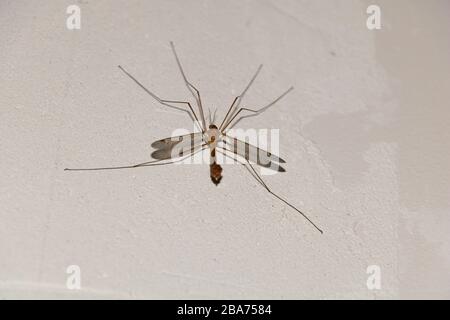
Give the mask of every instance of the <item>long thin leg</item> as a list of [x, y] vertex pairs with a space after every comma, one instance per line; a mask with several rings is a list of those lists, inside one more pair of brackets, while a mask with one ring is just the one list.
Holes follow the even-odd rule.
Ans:
[[[284, 199], [282, 198], [271, 190], [266, 184], [261, 177], [254, 168], [249, 161], [245, 159], [247, 164], [249, 165], [251, 169], [252, 175], [267, 191], [278, 199], [286, 204], [293, 209], [299, 213], [311, 224], [321, 233], [323, 234], [323, 231], [302, 212], [297, 208]], [[217, 147], [218, 150], [226, 156], [227, 156], [237, 161], [241, 164], [243, 165], [249, 170], [245, 163], [240, 162], [237, 158], [233, 157], [230, 156], [226, 154], [226, 152], [230, 151], [222, 147]]]
[[233, 108], [233, 107], [237, 101], [240, 97], [241, 96], [236, 96], [231, 105], [230, 108], [229, 108], [227, 113], [219, 127], [220, 132], [221, 130], [221, 129], [223, 125], [229, 114]]
[[[243, 119], [246, 118], [250, 117], [255, 116], [263, 112], [272, 106], [280, 100], [285, 96], [291, 91], [293, 90], [293, 87], [290, 87], [290, 88], [272, 102], [262, 108], [255, 110], [243, 107], [238, 110], [225, 125], [223, 129], [220, 131], [225, 132], [225, 130], [230, 129]], [[230, 125], [235, 118], [244, 110], [247, 111], [252, 112], [253, 114], [242, 116], [233, 124], [230, 127]]]
[[193, 156], [199, 152], [204, 150], [207, 146], [206, 144], [203, 144], [199, 150], [193, 151], [196, 148], [191, 148], [189, 154], [176, 160], [171, 161], [167, 162], [161, 162], [169, 159], [164, 159], [151, 161], [127, 166], [106, 167], [90, 168], [65, 168], [64, 171], [91, 171], [106, 170], [127, 169], [144, 167], [171, 164], [175, 163], [180, 162], [188, 158]]
[[229, 115], [231, 116], [239, 106], [244, 96], [253, 83], [263, 66], [264, 65], [260, 64], [256, 72], [246, 87], [240, 95], [235, 98], [227, 113], [222, 122], [219, 128], [220, 131], [222, 127], [226, 120], [228, 119]]
[[174, 45], [172, 41], [171, 40], [170, 44], [176, 60], [178, 66], [185, 83], [189, 91], [190, 91], [197, 103], [202, 121], [203, 126], [206, 131], [206, 123], [200, 94], [199, 90], [191, 83], [188, 80], [185, 74], [178, 56]]
[[[119, 64], [118, 68], [122, 71], [129, 77], [145, 91], [157, 101], [161, 104], [184, 112], [187, 112], [193, 122], [198, 126], [199, 126], [200, 122], [195, 112], [190, 103], [186, 101], [170, 100], [166, 100], [162, 99], [148, 89], [142, 84], [133, 76], [128, 72], [121, 66]], [[187, 105], [192, 113], [192, 115], [188, 110], [172, 105], [171, 105], [171, 103]], [[205, 132], [204, 128], [200, 128], [199, 127], [200, 131]]]
[[216, 117], [217, 108], [215, 108], [213, 115], [213, 117], [211, 123], [215, 123]]

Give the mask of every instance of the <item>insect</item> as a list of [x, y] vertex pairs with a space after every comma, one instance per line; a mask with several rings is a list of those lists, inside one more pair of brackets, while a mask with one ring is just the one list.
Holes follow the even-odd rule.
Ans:
[[[321, 233], [323, 232], [309, 217], [289, 202], [270, 189], [251, 163], [280, 172], [286, 172], [280, 164], [285, 163], [283, 159], [256, 146], [231, 136], [228, 131], [244, 118], [255, 116], [263, 112], [275, 104], [291, 91], [294, 87], [291, 87], [267, 105], [258, 109], [252, 109], [240, 106], [241, 101], [253, 83], [262, 68], [261, 64], [241, 94], [235, 97], [224, 118], [220, 125], [216, 125], [209, 114], [209, 123], [206, 122], [200, 92], [187, 78], [184, 71], [174, 45], [171, 41], [169, 42], [180, 72], [186, 86], [194, 98], [197, 109], [198, 115], [189, 101], [168, 100], [162, 99], [148, 89], [119, 64], [119, 69], [158, 102], [164, 106], [186, 112], [198, 128], [199, 132], [157, 140], [150, 145], [155, 149], [151, 155], [152, 161], [132, 165], [111, 167], [83, 168], [66, 168], [65, 171], [82, 171], [128, 169], [171, 164], [180, 162], [208, 148], [210, 159], [210, 178], [216, 186], [221, 182], [223, 169], [217, 162], [217, 153], [234, 160], [244, 166], [257, 182], [271, 194], [300, 214]], [[237, 117], [244, 111], [248, 112], [248, 115]]]

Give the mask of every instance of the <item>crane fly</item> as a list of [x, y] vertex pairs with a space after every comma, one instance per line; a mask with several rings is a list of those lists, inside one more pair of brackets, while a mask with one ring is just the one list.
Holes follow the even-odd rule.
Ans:
[[[194, 156], [208, 148], [210, 157], [210, 177], [213, 183], [217, 186], [222, 179], [222, 167], [217, 162], [217, 153], [221, 153], [225, 157], [232, 159], [243, 165], [258, 183], [272, 195], [300, 214], [321, 233], [323, 232], [310, 218], [296, 207], [270, 189], [252, 164], [253, 163], [265, 168], [269, 168], [278, 172], [286, 172], [280, 164], [286, 163], [283, 159], [254, 145], [231, 136], [228, 131], [243, 119], [261, 114], [280, 100], [294, 88], [291, 87], [267, 105], [258, 109], [252, 109], [240, 106], [241, 101], [261, 70], [261, 64], [241, 94], [235, 97], [220, 125], [215, 124], [215, 115], [212, 121], [209, 113], [209, 123], [206, 122], [200, 91], [187, 79], [174, 45], [171, 41], [170, 45], [180, 72], [187, 88], [193, 96], [198, 113], [198, 115], [189, 101], [171, 100], [162, 99], [148, 89], [124, 68], [119, 64], [118, 68], [159, 103], [164, 106], [186, 112], [198, 128], [198, 132], [174, 137], [170, 137], [154, 141], [151, 145], [155, 150], [151, 153], [152, 161], [132, 165], [111, 167], [83, 168], [66, 168], [65, 171], [84, 171], [126, 169], [173, 164]], [[248, 112], [248, 115], [237, 117], [244, 111]]]

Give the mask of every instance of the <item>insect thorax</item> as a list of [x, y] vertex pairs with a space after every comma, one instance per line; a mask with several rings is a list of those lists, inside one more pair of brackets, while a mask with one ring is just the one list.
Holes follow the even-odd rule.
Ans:
[[220, 140], [221, 139], [221, 135], [219, 129], [213, 124], [212, 123], [209, 127], [208, 131], [207, 129], [204, 135], [205, 142], [208, 144], [210, 148], [215, 148]]

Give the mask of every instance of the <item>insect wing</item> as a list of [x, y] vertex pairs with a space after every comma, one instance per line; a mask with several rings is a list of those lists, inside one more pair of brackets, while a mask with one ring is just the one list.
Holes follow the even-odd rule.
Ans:
[[184, 135], [166, 138], [154, 142], [150, 145], [157, 150], [152, 152], [151, 157], [159, 160], [163, 160], [180, 157], [188, 154], [195, 151], [196, 147], [201, 146], [203, 139], [202, 133], [201, 132]]
[[278, 164], [280, 163], [285, 163], [285, 160], [265, 150], [259, 148], [255, 146], [243, 141], [233, 137], [226, 136], [224, 142], [228, 150], [242, 157], [263, 167], [271, 169], [277, 171], [283, 172], [286, 170]]

